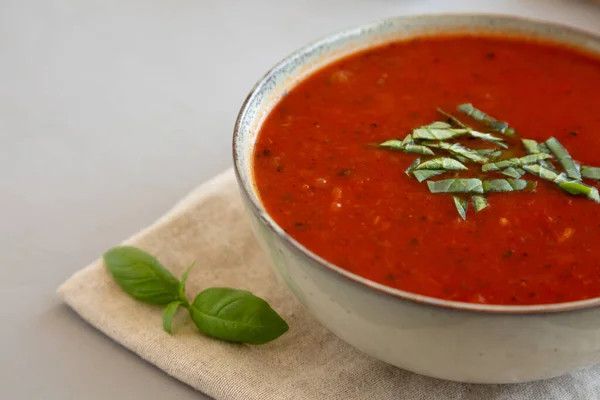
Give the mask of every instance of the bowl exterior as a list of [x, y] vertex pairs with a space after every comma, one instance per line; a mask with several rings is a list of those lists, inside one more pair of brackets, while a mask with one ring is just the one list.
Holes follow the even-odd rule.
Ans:
[[511, 32], [550, 39], [587, 48], [600, 54], [600, 40], [591, 35], [550, 24], [497, 16], [447, 15], [402, 17], [372, 24], [328, 37], [293, 54], [268, 73], [253, 90], [240, 112], [234, 137], [234, 154], [237, 177], [254, 232], [264, 250], [269, 256], [278, 275], [300, 302], [326, 327], [343, 340], [367, 354], [398, 367], [421, 374], [454, 381], [478, 383], [514, 383], [550, 378], [600, 362], [600, 307], [560, 312], [513, 313], [476, 311], [437, 306], [392, 295], [374, 285], [366, 285], [324, 265], [317, 256], [312, 256], [274, 223], [261, 206], [253, 183], [252, 166], [252, 151], [258, 129], [277, 100], [305, 76], [315, 69], [349, 53], [391, 40], [432, 33], [462, 31]]

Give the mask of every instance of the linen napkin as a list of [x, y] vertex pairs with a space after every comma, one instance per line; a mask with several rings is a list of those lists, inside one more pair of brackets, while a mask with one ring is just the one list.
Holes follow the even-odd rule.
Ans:
[[289, 323], [291, 329], [277, 340], [262, 346], [231, 344], [208, 338], [199, 333], [185, 312], [181, 310], [174, 320], [174, 335], [169, 335], [162, 328], [162, 309], [135, 301], [122, 292], [109, 275], [100, 259], [75, 274], [59, 288], [59, 293], [65, 302], [90, 324], [114, 340], [177, 379], [219, 400], [307, 400], [316, 399], [349, 400], [416, 400], [420, 399], [501, 400], [600, 399], [600, 366], [546, 381], [514, 385], [478, 385], [449, 382], [413, 374], [376, 360], [354, 349], [331, 334], [310, 316], [272, 272], [267, 258], [258, 247], [245, 214], [233, 172], [229, 170], [199, 187], [156, 222], [125, 242], [139, 247], [153, 254], [179, 277], [192, 261], [198, 261], [188, 280], [188, 293], [191, 297], [204, 288], [212, 286], [229, 286], [249, 290], [266, 299]]

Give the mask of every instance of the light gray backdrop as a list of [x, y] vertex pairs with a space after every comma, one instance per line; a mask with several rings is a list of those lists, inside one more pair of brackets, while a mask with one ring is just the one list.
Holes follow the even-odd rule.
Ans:
[[0, 399], [115, 399], [197, 399], [205, 397], [167, 376], [92, 329], [59, 302], [54, 293], [61, 282], [110, 247], [154, 220], [189, 190], [231, 164], [230, 138], [236, 113], [251, 86], [269, 67], [293, 50], [320, 36], [353, 25], [398, 14], [452, 11], [493, 11], [556, 20], [600, 32], [600, 8], [581, 0], [460, 1], [394, 0], [241, 0], [42, 0], [36, 1], [0, 0], [0, 317]]

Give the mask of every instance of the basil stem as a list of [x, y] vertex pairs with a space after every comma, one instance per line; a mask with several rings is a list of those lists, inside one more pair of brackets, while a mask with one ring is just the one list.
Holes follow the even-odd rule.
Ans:
[[468, 169], [465, 165], [458, 161], [454, 159], [444, 157], [440, 157], [422, 163], [415, 168], [415, 170], [466, 170]]
[[600, 180], [600, 167], [582, 166], [581, 169], [581, 174], [583, 178], [589, 179]]
[[473, 178], [468, 178], [466, 179], [449, 179], [437, 181], [427, 181], [428, 187], [431, 193], [477, 193], [481, 194], [484, 193], [481, 180]]
[[551, 157], [549, 154], [543, 153], [537, 153], [535, 154], [531, 154], [523, 157], [517, 158], [513, 158], [483, 165], [482, 167], [482, 171], [487, 172], [492, 171], [496, 171], [504, 169], [510, 167], [520, 167], [524, 165], [536, 163], [543, 160], [547, 159]]
[[468, 200], [463, 199], [457, 196], [453, 196], [454, 203], [459, 214], [463, 220], [466, 220], [466, 217], [468, 205]]
[[530, 190], [534, 190], [537, 186], [537, 182], [533, 181], [529, 181], [518, 179], [493, 179], [491, 180], [484, 180], [482, 185], [485, 193], [496, 192], [508, 192], [519, 191], [527, 189]]
[[488, 203], [486, 197], [478, 195], [473, 195], [471, 198], [473, 202], [476, 212], [479, 212], [488, 207]]
[[471, 104], [463, 104], [458, 106], [458, 110], [462, 112], [477, 121], [482, 123], [491, 129], [497, 132], [504, 134], [508, 136], [512, 136], [516, 133], [514, 129], [510, 127], [508, 123], [499, 121], [488, 115], [482, 111], [476, 108]]
[[419, 182], [423, 182], [423, 181], [428, 179], [442, 174], [446, 172], [445, 170], [416, 170], [412, 172], [414, 176], [417, 180]]
[[579, 165], [575, 162], [567, 151], [557, 139], [552, 137], [546, 141], [545, 144], [561, 165], [569, 178], [576, 180], [581, 180], [582, 176], [581, 177], [580, 169]]

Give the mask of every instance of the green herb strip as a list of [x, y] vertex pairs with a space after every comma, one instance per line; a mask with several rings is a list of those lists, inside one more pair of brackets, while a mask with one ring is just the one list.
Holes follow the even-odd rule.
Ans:
[[476, 151], [468, 148], [459, 143], [450, 144], [445, 142], [439, 142], [439, 143], [429, 145], [432, 147], [437, 147], [447, 151], [453, 155], [457, 158], [462, 157], [467, 160], [478, 163], [485, 163], [489, 161], [488, 157], [483, 156]]
[[422, 163], [415, 168], [415, 170], [466, 170], [468, 169], [465, 165], [458, 161], [450, 158], [440, 157]]
[[567, 181], [558, 183], [558, 186], [563, 190], [573, 195], [584, 195], [588, 198], [596, 202], [600, 202], [600, 196], [598, 190], [594, 187], [592, 187], [577, 181]]
[[544, 153], [537, 153], [518, 158], [513, 158], [506, 160], [499, 161], [492, 163], [482, 165], [482, 171], [487, 172], [494, 171], [498, 171], [506, 168], [513, 167], [521, 167], [525, 165], [537, 163], [540, 161], [545, 160], [552, 157], [551, 155]]
[[596, 180], [600, 180], [600, 168], [596, 167], [586, 166], [582, 166], [581, 169], [581, 174], [583, 178]]
[[437, 181], [427, 181], [428, 187], [431, 193], [476, 193], [483, 194], [484, 192], [482, 185], [482, 180], [473, 178], [469, 178], [467, 179], [449, 179]]
[[414, 169], [416, 167], [420, 164], [421, 160], [422, 159], [418, 158], [414, 160], [405, 171], [405, 174], [409, 176], [410, 176], [410, 174]]
[[456, 207], [457, 211], [462, 219], [466, 220], [468, 204], [468, 200], [463, 199], [457, 196], [453, 196], [454, 203]]
[[432, 140], [443, 141], [459, 137], [464, 135], [468, 133], [468, 130], [464, 129], [458, 129], [448, 128], [442, 129], [436, 128], [424, 127], [413, 130], [412, 135], [414, 139], [427, 140]]
[[458, 110], [463, 113], [477, 121], [482, 123], [491, 129], [497, 132], [504, 134], [508, 136], [512, 136], [516, 134], [515, 130], [508, 125], [508, 123], [499, 121], [480, 110], [476, 108], [471, 104], [463, 104], [458, 106]]
[[482, 185], [485, 193], [496, 192], [508, 192], [521, 191], [526, 189], [531, 190], [535, 189], [537, 186], [537, 182], [533, 181], [529, 181], [520, 179], [493, 179], [491, 180], [484, 180]]
[[417, 180], [418, 182], [422, 182], [433, 177], [440, 175], [446, 172], [445, 170], [416, 170], [412, 172], [414, 176]]
[[517, 167], [509, 167], [509, 168], [502, 170], [501, 173], [510, 177], [517, 179], [521, 177], [521, 176], [525, 174], [525, 170], [521, 168]]
[[553, 137], [549, 138], [545, 144], [561, 165], [569, 178], [576, 180], [581, 180], [582, 178], [579, 165], [575, 162], [567, 151], [558, 140]]
[[437, 108], [437, 111], [445, 117], [450, 121], [450, 123], [462, 129], [468, 129], [470, 130], [471, 128], [449, 113], [446, 112], [440, 108]]
[[425, 155], [434, 155], [433, 151], [427, 147], [422, 145], [418, 145], [411, 143], [404, 144], [404, 142], [396, 139], [392, 140], [389, 140], [379, 144], [379, 147], [387, 148], [388, 149], [398, 151], [402, 151], [406, 153], [409, 153]]
[[[528, 154], [545, 153], [551, 153], [545, 144], [540, 144], [534, 140], [528, 139], [522, 139], [522, 143]], [[554, 170], [554, 167], [550, 161], [544, 160], [538, 163], [545, 168], [549, 169]]]
[[484, 196], [474, 195], [471, 198], [473, 202], [474, 206], [476, 212], [479, 212], [488, 207], [488, 202], [487, 200]]

